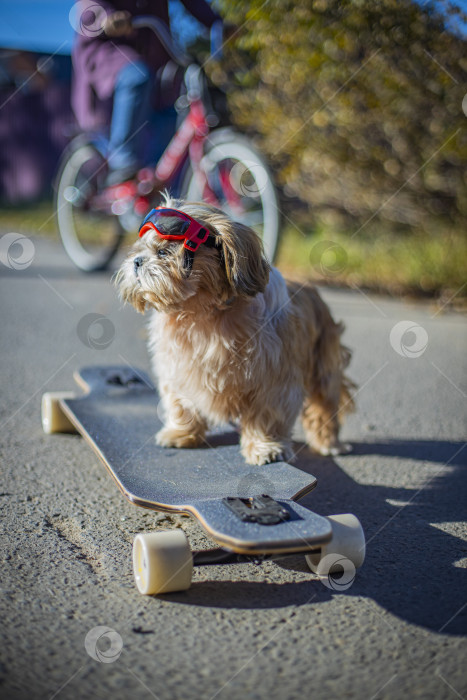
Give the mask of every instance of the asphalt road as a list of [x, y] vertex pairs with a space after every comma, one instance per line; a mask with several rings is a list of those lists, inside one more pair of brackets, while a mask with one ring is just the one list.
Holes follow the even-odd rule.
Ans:
[[[467, 616], [466, 437], [466, 325], [463, 316], [439, 313], [434, 308], [341, 291], [323, 291], [335, 315], [346, 322], [345, 342], [355, 351], [350, 373], [360, 386], [357, 413], [348, 419], [343, 436], [355, 446], [352, 454], [333, 459], [317, 457], [302, 449], [296, 466], [318, 476], [318, 488], [303, 501], [319, 513], [354, 512], [363, 522], [368, 542], [367, 559], [351, 587], [333, 592], [307, 570], [301, 555], [275, 563], [204, 567], [195, 571], [193, 587], [187, 592], [156, 597], [141, 597], [133, 584], [130, 559], [132, 537], [141, 530], [183, 527], [195, 548], [209, 546], [200, 528], [188, 518], [159, 516], [126, 503], [88, 446], [78, 436], [42, 434], [39, 403], [44, 390], [73, 389], [72, 370], [86, 364], [126, 363], [149, 370], [143, 318], [120, 304], [107, 275], [83, 276], [74, 270], [57, 244], [32, 238], [31, 264], [16, 270], [4, 255], [0, 263], [2, 480], [0, 693], [9, 700], [44, 698], [66, 700], [85, 698], [144, 699], [328, 698], [389, 699], [413, 697], [453, 700], [467, 697], [466, 651]], [[99, 348], [90, 314], [101, 314], [105, 319]]]

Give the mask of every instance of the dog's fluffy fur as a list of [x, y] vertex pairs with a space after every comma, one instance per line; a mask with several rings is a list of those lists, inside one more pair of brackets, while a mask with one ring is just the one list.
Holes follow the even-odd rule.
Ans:
[[[203, 444], [208, 425], [236, 421], [241, 429], [241, 449], [246, 462], [258, 465], [291, 458], [290, 438], [295, 419], [301, 415], [307, 443], [322, 454], [336, 454], [349, 448], [338, 441], [339, 419], [354, 406], [351, 394], [353, 385], [343, 372], [350, 359], [350, 351], [339, 342], [343, 326], [334, 322], [327, 307], [313, 287], [285, 281], [277, 269], [271, 268], [264, 256], [260, 239], [252, 229], [233, 221], [218, 209], [203, 203], [188, 203], [167, 198], [166, 206], [184, 211], [201, 223], [216, 237], [217, 248], [201, 245], [195, 254], [192, 272], [186, 277], [182, 243], [165, 241], [151, 231], [136, 242], [117, 275], [121, 297], [142, 312], [148, 307], [153, 309], [149, 327], [149, 346], [166, 414], [165, 426], [155, 435], [158, 444], [169, 447], [193, 447]], [[135, 257], [143, 257], [142, 265], [135, 270]]]

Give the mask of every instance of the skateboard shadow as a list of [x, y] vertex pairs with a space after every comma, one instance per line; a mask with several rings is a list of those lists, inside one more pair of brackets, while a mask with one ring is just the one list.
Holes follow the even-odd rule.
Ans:
[[[179, 604], [196, 605], [210, 608], [235, 609], [272, 609], [286, 607], [293, 605], [304, 605], [311, 604], [315, 601], [329, 599], [333, 593], [321, 585], [319, 581], [310, 579], [309, 581], [277, 583], [258, 581], [207, 580], [194, 582], [188, 591], [171, 594], [164, 594], [156, 597], [159, 599]], [[258, 576], [263, 577], [264, 573], [259, 569]], [[246, 564], [240, 564], [243, 568]], [[303, 568], [309, 573], [309, 569]]]
[[[451, 533], [462, 530], [456, 524], [466, 520], [467, 468], [467, 443], [423, 440], [390, 440], [371, 443], [353, 443], [353, 454], [368, 462], [368, 483], [358, 483], [352, 479], [351, 466], [345, 472], [333, 460], [312, 455], [306, 447], [300, 454], [295, 466], [317, 476], [319, 487], [300, 502], [323, 515], [347, 511], [355, 513], [361, 521], [366, 535], [367, 545], [366, 560], [350, 589], [337, 595], [354, 595], [372, 597], [379, 605], [401, 618], [432, 630], [450, 634], [467, 634], [467, 571], [466, 567], [467, 547], [466, 540]], [[391, 468], [398, 468], [397, 483], [404, 481], [403, 459], [420, 461], [426, 464], [426, 474], [416, 487], [410, 478], [410, 486], [391, 486]], [[381, 485], [371, 483], [374, 473], [371, 463], [371, 455], [388, 457], [388, 474]], [[404, 472], [409, 477], [410, 462]], [[391, 465], [391, 458], [397, 458], [398, 462]]]
[[[294, 444], [299, 456], [294, 465], [318, 478], [320, 486], [301, 500], [302, 504], [323, 515], [342, 512], [354, 512], [361, 520], [367, 539], [367, 551], [365, 563], [350, 587], [340, 592], [331, 590], [309, 572], [302, 554], [276, 559], [276, 564], [288, 572], [288, 583], [264, 582], [265, 568], [258, 569], [258, 580], [195, 581], [189, 592], [162, 596], [164, 600], [209, 607], [249, 609], [279, 608], [300, 605], [315, 606], [335, 596], [355, 596], [373, 599], [382, 608], [404, 620], [441, 633], [454, 635], [467, 633], [467, 571], [464, 567], [467, 548], [465, 540], [452, 533], [465, 518], [465, 497], [467, 490], [466, 443], [441, 441], [388, 440], [371, 443], [355, 443], [353, 454], [368, 462], [368, 483], [358, 483], [353, 479], [351, 458], [347, 458], [346, 472], [333, 459], [315, 455], [302, 445]], [[427, 474], [415, 488], [411, 478], [409, 486], [391, 486], [391, 469], [397, 468], [397, 483], [405, 480], [400, 466], [408, 476], [410, 464], [404, 465], [403, 459], [421, 461], [426, 464]], [[384, 484], [375, 484], [371, 455], [388, 457], [388, 474]], [[294, 571], [308, 573], [308, 581], [290, 581]], [[398, 462], [391, 465], [391, 458], [397, 458]]]

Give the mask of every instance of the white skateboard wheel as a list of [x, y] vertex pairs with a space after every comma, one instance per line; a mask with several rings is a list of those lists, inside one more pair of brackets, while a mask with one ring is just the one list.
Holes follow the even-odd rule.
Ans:
[[60, 404], [60, 399], [74, 398], [73, 392], [50, 392], [44, 394], [42, 397], [41, 414], [43, 431], [47, 434], [60, 433], [75, 433], [78, 432], [63, 411]]
[[140, 534], [135, 537], [133, 545], [133, 567], [137, 588], [143, 595], [159, 594], [187, 590], [191, 585], [193, 566], [193, 559], [187, 538], [183, 530], [170, 530], [159, 532]]
[[332, 525], [332, 537], [331, 541], [323, 545], [319, 551], [313, 552], [305, 556], [309, 569], [320, 576], [326, 576], [331, 573], [341, 571], [345, 564], [345, 560], [350, 561], [352, 566], [356, 569], [362, 565], [365, 558], [365, 538], [363, 529], [357, 517], [351, 513], [327, 516]]

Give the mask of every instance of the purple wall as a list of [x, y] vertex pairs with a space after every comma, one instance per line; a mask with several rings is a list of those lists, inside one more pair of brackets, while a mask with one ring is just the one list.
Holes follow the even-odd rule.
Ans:
[[[72, 134], [74, 121], [70, 105], [70, 87], [71, 61], [69, 57], [62, 56], [47, 60], [48, 56], [27, 53], [7, 51], [0, 53], [1, 80], [0, 85], [0, 200], [13, 204], [35, 199], [50, 193], [53, 179], [61, 152]], [[37, 71], [37, 65], [41, 66], [41, 60], [45, 67], [42, 71]]]

